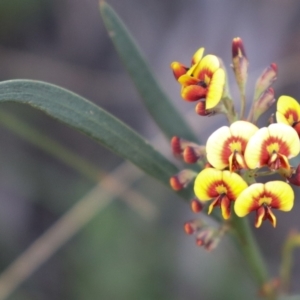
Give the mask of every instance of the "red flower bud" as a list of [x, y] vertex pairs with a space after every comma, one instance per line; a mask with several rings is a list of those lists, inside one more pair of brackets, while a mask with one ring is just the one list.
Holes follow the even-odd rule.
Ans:
[[174, 62], [170, 65], [173, 72], [174, 76], [176, 80], [177, 80], [188, 71], [189, 68], [188, 68], [182, 64], [178, 62]]
[[188, 169], [184, 169], [177, 174], [171, 177], [170, 180], [170, 184], [172, 188], [176, 191], [178, 191], [186, 187], [190, 183], [194, 180], [194, 179], [197, 174], [193, 171]]
[[273, 83], [277, 78], [278, 69], [276, 64], [274, 63], [273, 63], [265, 69], [257, 80], [256, 82], [255, 89], [254, 101], [257, 101], [261, 96]]
[[202, 211], [203, 209], [203, 204], [199, 201], [201, 200], [195, 199], [193, 199], [190, 204], [191, 209], [194, 213], [198, 213]]
[[233, 39], [232, 44], [232, 65], [236, 80], [239, 87], [240, 91], [244, 94], [245, 87], [247, 79], [248, 62], [245, 51], [242, 39], [238, 37]]

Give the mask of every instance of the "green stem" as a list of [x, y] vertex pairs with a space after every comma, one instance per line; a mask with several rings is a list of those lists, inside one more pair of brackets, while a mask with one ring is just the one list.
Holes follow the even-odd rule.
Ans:
[[234, 227], [240, 247], [248, 264], [252, 271], [252, 273], [260, 287], [268, 282], [268, 274], [266, 266], [262, 256], [252, 232], [250, 228], [249, 222], [247, 218], [240, 218], [233, 213], [232, 220], [232, 224]]
[[257, 177], [266, 176], [273, 175], [277, 172], [275, 171], [269, 170], [271, 171], [264, 171], [255, 173], [254, 176]]
[[[247, 263], [260, 289], [264, 291], [264, 295], [265, 299], [273, 300], [276, 299], [276, 295], [273, 286], [268, 284], [270, 280], [266, 265], [261, 252], [254, 237], [253, 233], [250, 227], [248, 219], [246, 217], [242, 218], [239, 217], [235, 214], [233, 214], [231, 223], [235, 231], [237, 240]], [[256, 182], [252, 171], [249, 171], [245, 173], [244, 172], [243, 177], [249, 185]]]
[[238, 120], [238, 118], [233, 105], [232, 99], [227, 96], [224, 96], [222, 99], [222, 101], [226, 111], [225, 112], [226, 115], [228, 120], [229, 124], [231, 124], [236, 121]]

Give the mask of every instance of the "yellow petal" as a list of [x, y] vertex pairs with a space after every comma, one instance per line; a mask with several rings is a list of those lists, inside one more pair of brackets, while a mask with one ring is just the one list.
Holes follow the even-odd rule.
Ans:
[[277, 221], [275, 216], [272, 211], [270, 207], [267, 207], [267, 210], [268, 218], [275, 229]]
[[268, 128], [270, 136], [275, 137], [279, 139], [285, 143], [288, 147], [289, 155], [287, 155], [279, 150], [280, 153], [285, 155], [289, 158], [291, 158], [298, 155], [300, 151], [300, 143], [298, 135], [296, 131], [291, 127], [287, 125], [280, 123], [276, 123], [275, 124], [271, 124]]
[[225, 185], [229, 187], [228, 190], [227, 195], [230, 200], [234, 200], [239, 196], [242, 191], [246, 189], [248, 185], [247, 184], [242, 177], [235, 173], [227, 170], [226, 171], [222, 171], [223, 173], [222, 179], [225, 184]]
[[[285, 118], [288, 122], [290, 126], [291, 125], [295, 122], [300, 121], [300, 106], [298, 102], [293, 98], [288, 96], [282, 96], [278, 99], [277, 104], [277, 112], [281, 113]], [[277, 122], [281, 122], [278, 119], [277, 120]], [[277, 117], [277, 113], [276, 116]]]
[[[188, 85], [190, 86], [186, 86], [181, 89], [181, 95], [184, 100], [191, 101], [196, 101], [206, 97], [206, 89], [201, 86], [197, 85]], [[181, 76], [182, 77], [186, 75]]]
[[[229, 128], [230, 127], [224, 126], [217, 130], [208, 138], [206, 146], [207, 158], [208, 162], [214, 167], [221, 170], [228, 166], [229, 162], [228, 163], [228, 159], [231, 153], [230, 149], [226, 150], [224, 149], [226, 141], [231, 137], [231, 133]], [[225, 150], [227, 155], [223, 155]]]
[[223, 69], [219, 68], [213, 73], [212, 78], [208, 86], [208, 90], [206, 98], [206, 109], [210, 109], [214, 107], [218, 104], [222, 97], [225, 83], [225, 72]]
[[221, 211], [222, 215], [225, 220], [229, 219], [231, 214], [231, 203], [230, 199], [226, 196], [224, 196], [221, 201]]
[[256, 131], [256, 132], [249, 140], [245, 150], [244, 157], [247, 165], [250, 169], [254, 169], [259, 167], [262, 165], [262, 161], [267, 160], [269, 156], [270, 155], [264, 153], [262, 147], [264, 142], [268, 137], [269, 139], [269, 133], [268, 128], [264, 127]]
[[[220, 62], [217, 56], [213, 55], [207, 55], [203, 58], [202, 58], [195, 68], [193, 72], [194, 77], [199, 78], [200, 74], [205, 70], [211, 73], [211, 74], [215, 72], [216, 70], [220, 68]], [[202, 79], [203, 81], [203, 78]]]
[[251, 185], [247, 188], [243, 190], [236, 200], [234, 206], [235, 213], [240, 217], [243, 217], [252, 211], [258, 209], [260, 205], [259, 204], [255, 199], [259, 199], [260, 195], [263, 194], [264, 190], [264, 184], [260, 183], [256, 183]]
[[231, 134], [236, 137], [240, 137], [246, 140], [247, 142], [254, 134], [254, 133], [258, 131], [258, 127], [256, 126], [252, 123], [245, 121], [237, 121], [233, 123], [232, 123], [230, 127]]
[[276, 113], [276, 119], [278, 123], [282, 123], [290, 126], [294, 123], [293, 122], [289, 122], [289, 121], [283, 114], [278, 111]]
[[194, 54], [192, 58], [192, 65], [197, 64], [202, 59], [203, 55], [205, 49], [202, 47], [198, 49]]
[[188, 75], [189, 74], [184, 74], [178, 78], [178, 82], [184, 86], [195, 85], [197, 84], [199, 80], [197, 80], [197, 79], [193, 77]]
[[273, 199], [270, 206], [277, 209], [284, 211], [289, 211], [292, 209], [294, 202], [294, 194], [293, 190], [290, 185], [282, 181], [270, 181], [272, 182], [267, 182], [265, 185], [265, 192], [267, 192], [271, 195]]
[[207, 168], [200, 172], [197, 176], [195, 180], [194, 186], [194, 190], [196, 197], [202, 201], [206, 201], [209, 200], [218, 196], [218, 192], [217, 194], [214, 190], [211, 190], [211, 187], [217, 182], [222, 182], [222, 171], [213, 169], [214, 168]]
[[[261, 226], [262, 222], [266, 215], [266, 208], [262, 206], [261, 208], [260, 206], [256, 212], [256, 214], [255, 227], [258, 228]], [[276, 221], [276, 218], [275, 219]]]

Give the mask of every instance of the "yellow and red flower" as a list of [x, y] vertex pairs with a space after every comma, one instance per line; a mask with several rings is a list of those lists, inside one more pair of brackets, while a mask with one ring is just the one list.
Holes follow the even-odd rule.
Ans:
[[271, 222], [274, 227], [276, 226], [276, 218], [273, 213], [271, 209], [278, 209], [284, 211], [289, 211], [292, 209], [294, 202], [294, 193], [292, 188], [286, 183], [282, 181], [272, 181], [264, 184], [262, 183], [256, 183], [251, 185], [240, 193], [235, 202], [234, 207], [235, 212], [239, 217], [243, 217], [252, 211], [256, 211], [256, 215], [255, 226], [257, 228], [261, 226], [262, 222], [267, 219]]
[[207, 201], [213, 199], [213, 202], [210, 204], [208, 212], [210, 214], [215, 206], [221, 206], [221, 211], [224, 219], [228, 219], [230, 216], [230, 212], [231, 202], [235, 200], [243, 190], [247, 188], [247, 183], [237, 174], [226, 170], [226, 171], [217, 170], [212, 168], [207, 168], [200, 172], [195, 179], [194, 188], [195, 195], [202, 201]]
[[278, 100], [277, 104], [277, 108], [276, 117], [278, 123], [281, 123], [286, 124], [293, 127], [296, 131], [299, 137], [300, 137], [300, 106], [298, 102], [293, 98], [288, 96], [281, 96]]
[[172, 62], [171, 67], [175, 77], [182, 86], [181, 95], [184, 100], [191, 101], [196, 101], [201, 99], [205, 99], [205, 108], [210, 109], [216, 106], [222, 98], [225, 82], [225, 72], [221, 66], [219, 58], [213, 55], [207, 55], [202, 58], [204, 49], [200, 48], [193, 56], [191, 69], [177, 62]]
[[207, 158], [208, 162], [214, 167], [221, 170], [229, 166], [230, 171], [238, 170], [243, 168], [247, 168], [244, 158], [244, 154], [246, 146], [250, 138], [257, 132], [258, 128], [250, 122], [242, 121], [235, 121], [230, 127], [224, 126], [215, 131], [212, 135], [208, 138], [206, 146]]
[[191, 61], [191, 66], [190, 68], [186, 66], [179, 62], [172, 62], [171, 64], [171, 68], [173, 71], [174, 76], [177, 81], [182, 75], [187, 74], [191, 75], [193, 72], [193, 71], [202, 58], [203, 56], [204, 50], [203, 46], [202, 48], [199, 48], [194, 54]]
[[244, 156], [247, 166], [251, 169], [267, 166], [272, 170], [277, 170], [281, 168], [289, 170], [290, 166], [288, 160], [290, 158], [294, 157], [299, 154], [300, 148], [300, 144], [298, 136], [295, 130], [284, 124], [272, 124], [268, 127], [264, 127], [258, 130], [250, 139], [247, 145]]

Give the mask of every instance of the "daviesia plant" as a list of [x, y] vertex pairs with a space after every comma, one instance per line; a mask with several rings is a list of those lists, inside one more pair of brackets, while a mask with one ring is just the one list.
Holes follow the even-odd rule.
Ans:
[[[14, 102], [26, 104], [38, 109], [73, 128], [84, 133], [117, 154], [133, 163], [143, 171], [174, 190], [183, 198], [190, 201], [193, 212], [207, 211], [217, 222], [216, 228], [206, 223], [200, 218], [186, 223], [183, 227], [187, 233], [195, 235], [197, 244], [209, 250], [214, 249], [218, 244], [222, 235], [229, 232], [251, 270], [261, 296], [267, 299], [289, 299], [283, 296], [289, 284], [290, 262], [293, 248], [300, 245], [299, 233], [290, 236], [284, 247], [284, 257], [280, 274], [281, 281], [271, 280], [266, 269], [265, 262], [259, 250], [246, 217], [250, 213], [255, 213], [256, 217], [254, 226], [258, 228], [268, 219], [275, 228], [277, 223], [276, 210], [289, 211], [293, 208], [295, 197], [292, 185], [300, 186], [300, 167], [291, 165], [290, 159], [299, 155], [300, 147], [300, 107], [298, 102], [290, 96], [280, 96], [277, 102], [276, 120], [272, 115], [265, 127], [257, 128], [257, 121], [275, 102], [274, 92], [271, 86], [277, 78], [277, 66], [273, 63], [262, 72], [256, 83], [251, 108], [246, 117], [246, 89], [248, 62], [241, 38], [232, 39], [232, 65], [241, 100], [240, 113], [237, 113], [230, 93], [226, 69], [221, 59], [213, 54], [204, 55], [204, 48], [200, 48], [192, 57], [190, 67], [175, 61], [171, 65], [174, 75], [181, 87], [181, 96], [186, 101], [196, 103], [195, 110], [198, 115], [206, 118], [220, 113], [226, 116], [229, 123], [212, 133], [205, 144], [197, 143], [197, 136], [192, 132], [184, 119], [176, 109], [161, 88], [125, 26], [110, 6], [101, 0], [100, 10], [106, 27], [119, 55], [133, 80], [147, 109], [166, 137], [171, 139], [171, 145], [174, 155], [188, 164], [196, 164], [193, 168], [180, 171], [140, 135], [125, 124], [95, 104], [69, 91], [50, 84], [27, 80], [11, 80], [0, 83], [0, 102]], [[277, 174], [282, 180], [273, 180], [269, 176]], [[208, 209], [204, 208], [206, 201], [210, 201]], [[262, 177], [268, 182], [260, 183]]]

